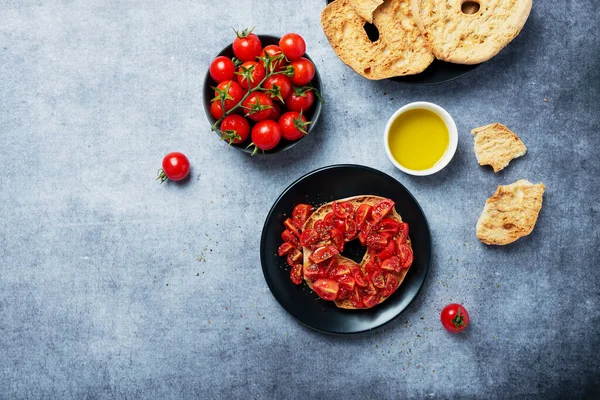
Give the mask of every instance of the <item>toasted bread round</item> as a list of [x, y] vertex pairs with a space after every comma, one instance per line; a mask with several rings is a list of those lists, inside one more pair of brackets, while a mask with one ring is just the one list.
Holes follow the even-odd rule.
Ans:
[[[370, 195], [363, 195], [337, 200], [339, 202], [350, 202], [356, 210], [362, 204], [368, 204], [373, 206], [386, 198]], [[304, 225], [302, 230], [313, 227], [314, 223], [319, 220], [324, 218], [328, 213], [333, 211], [333, 202], [329, 202], [318, 208], [307, 220]], [[370, 258], [369, 253], [366, 252], [360, 264], [358, 264], [352, 260], [339, 254], [335, 256], [338, 265], [342, 265], [359, 266], [364, 273], [364, 266], [369, 262]], [[347, 309], [358, 309], [352, 305], [351, 300], [335, 300], [336, 307]], [[313, 251], [308, 247], [303, 247], [303, 266], [305, 267], [311, 264], [309, 258]], [[402, 270], [401, 274], [397, 275], [399, 283], [397, 287], [400, 287], [410, 267]], [[394, 219], [398, 222], [403, 222], [401, 217], [394, 208], [388, 218]], [[303, 278], [311, 289], [313, 288], [311, 280], [305, 277]], [[388, 298], [382, 296], [377, 304], [380, 304]], [[410, 238], [407, 238], [407, 244], [412, 248]]]
[[[415, 21], [429, 45], [436, 58], [449, 62], [463, 64], [477, 64], [488, 60], [494, 56], [519, 34], [529, 15], [532, 7], [532, 0], [477, 0], [468, 2], [464, 0], [411, 0], [411, 6]], [[467, 7], [475, 4], [475, 8]], [[463, 13], [463, 4], [465, 9]]]
[[373, 11], [373, 23], [379, 31], [379, 39], [372, 43], [365, 31], [364, 26], [367, 21], [358, 14], [351, 4], [350, 0], [336, 0], [328, 5], [321, 14], [321, 23], [325, 34], [338, 57], [357, 73], [368, 79], [377, 80], [393, 77], [420, 73], [430, 65], [434, 58], [412, 17], [409, 0], [388, 0]]

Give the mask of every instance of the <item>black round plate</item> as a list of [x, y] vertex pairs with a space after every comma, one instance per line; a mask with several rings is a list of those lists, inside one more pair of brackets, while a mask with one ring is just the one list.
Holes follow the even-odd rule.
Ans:
[[[319, 331], [335, 334], [347, 334], [363, 332], [377, 328], [390, 321], [400, 314], [418, 294], [426, 278], [430, 263], [431, 245], [431, 236], [426, 218], [417, 201], [406, 188], [390, 176], [372, 168], [356, 165], [335, 165], [315, 170], [302, 177], [288, 187], [278, 198], [268, 214], [262, 233], [260, 250], [263, 272], [267, 283], [276, 300], [296, 319], [306, 325]], [[277, 256], [277, 250], [282, 242], [281, 235], [284, 229], [283, 221], [290, 215], [296, 204], [305, 203], [317, 206], [330, 201], [356, 195], [376, 195], [393, 199], [396, 203], [396, 210], [409, 225], [414, 255], [414, 261], [404, 281], [397, 291], [384, 302], [369, 310], [348, 310], [337, 308], [333, 302], [322, 300], [304, 283], [298, 287], [290, 281], [286, 258]], [[365, 250], [355, 239], [343, 254], [359, 262]]]
[[[435, 59], [429, 67], [419, 74], [395, 77], [388, 79], [398, 82], [402, 82], [423, 85], [430, 85], [444, 83], [454, 80], [466, 74], [481, 64], [469, 65], [455, 64], [442, 61]], [[369, 37], [372, 41], [376, 41], [378, 36], [377, 28], [367, 22], [365, 25], [365, 29]], [[335, 0], [327, 0], [327, 5]]]
[[[214, 89], [211, 88], [218, 84], [211, 78], [209, 69], [207, 70], [204, 81], [203, 94], [203, 102], [206, 115], [211, 127], [216, 121], [210, 112], [210, 101], [214, 96]], [[310, 134], [315, 128], [321, 112], [322, 104], [316, 97], [313, 106], [304, 115], [308, 121], [311, 121], [307, 131]], [[287, 150], [291, 148], [301, 141], [311, 135], [305, 135], [300, 139], [293, 141], [282, 139], [276, 147], [270, 150], [261, 152], [265, 154], [272, 154]], [[310, 60], [315, 66], [315, 75], [310, 84], [322, 94], [322, 90], [321, 79], [316, 65], [309, 55], [305, 53], [304, 57]], [[272, 45], [278, 45], [280, 38], [275, 36], [258, 34], [263, 46]], [[230, 146], [248, 154], [252, 154], [253, 148], [247, 148], [249, 142]], [[231, 43], [214, 57], [220, 56], [233, 57], [234, 55]]]

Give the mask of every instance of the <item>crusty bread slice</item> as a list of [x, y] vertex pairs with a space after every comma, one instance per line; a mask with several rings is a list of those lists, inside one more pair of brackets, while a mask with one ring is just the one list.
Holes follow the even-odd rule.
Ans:
[[488, 245], [506, 245], [530, 234], [534, 228], [541, 208], [545, 186], [541, 183], [535, 185], [528, 181], [522, 179], [512, 184], [504, 186], [499, 186], [493, 196], [487, 200], [485, 206], [476, 226], [476, 233], [479, 240]]
[[[529, 16], [532, 5], [532, 0], [478, 0], [474, 2], [479, 4], [479, 9], [473, 14], [462, 12], [464, 0], [411, 0], [411, 6], [415, 21], [428, 43], [436, 58], [449, 62], [463, 64], [477, 64], [488, 60], [494, 56], [516, 37], [520, 32]], [[469, 6], [468, 2], [465, 7]]]
[[385, 1], [383, 0], [350, 0], [350, 3], [354, 9], [357, 13], [359, 15], [364, 19], [370, 23], [374, 22], [373, 21], [373, 14], [376, 9]]
[[491, 165], [495, 173], [507, 167], [511, 160], [526, 154], [527, 148], [517, 135], [504, 125], [499, 123], [492, 124], [473, 129], [470, 133], [474, 135], [474, 149], [476, 157], [480, 165]]
[[[368, 204], [373, 206], [386, 198], [370, 195], [362, 195], [338, 200], [338, 202], [351, 202], [355, 210], [362, 204]], [[333, 201], [323, 205], [313, 212], [304, 224], [303, 229], [312, 228], [315, 222], [325, 217], [328, 213], [333, 211]], [[364, 266], [369, 262], [370, 258], [369, 253], [365, 251], [365, 254], [360, 264], [355, 263], [354, 261], [341, 255], [336, 255], [336, 261], [341, 265], [359, 266], [364, 273]], [[357, 309], [352, 304], [350, 300], [335, 300], [336, 307], [347, 309]], [[311, 249], [307, 247], [303, 247], [303, 266], [307, 267], [311, 263], [309, 258], [312, 253]], [[407, 273], [410, 268], [402, 269], [402, 273], [397, 275], [399, 282], [398, 287], [400, 287]], [[401, 217], [394, 208], [388, 217], [393, 219], [399, 222], [403, 222]], [[312, 289], [312, 281], [305, 277], [306, 284]], [[382, 296], [378, 304], [380, 304], [388, 298]], [[412, 248], [410, 238], [408, 238], [407, 243]]]
[[373, 12], [373, 23], [379, 30], [379, 39], [372, 43], [363, 27], [366, 21], [354, 9], [349, 0], [336, 0], [328, 5], [321, 14], [321, 23], [325, 34], [333, 49], [340, 59], [356, 72], [366, 78], [376, 80], [393, 77], [420, 73], [430, 65], [434, 58], [431, 52], [427, 49], [425, 40], [421, 35], [412, 17], [409, 0], [387, 0]]

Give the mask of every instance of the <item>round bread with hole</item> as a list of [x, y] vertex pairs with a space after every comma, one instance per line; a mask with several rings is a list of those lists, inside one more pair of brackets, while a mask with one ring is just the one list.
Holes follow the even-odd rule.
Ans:
[[427, 48], [426, 43], [412, 17], [410, 6], [410, 0], [387, 0], [373, 12], [373, 25], [378, 29], [379, 37], [372, 42], [367, 34], [364, 27], [368, 22], [357, 13], [349, 0], [336, 0], [328, 5], [321, 14], [321, 23], [325, 34], [335, 52], [342, 61], [359, 74], [368, 79], [377, 80], [398, 76], [417, 74], [426, 69], [434, 59], [433, 55]]
[[519, 34], [529, 16], [533, 0], [411, 0], [411, 6], [415, 21], [428, 43], [431, 50], [437, 58], [443, 61], [461, 64], [477, 64], [488, 60], [497, 54]]

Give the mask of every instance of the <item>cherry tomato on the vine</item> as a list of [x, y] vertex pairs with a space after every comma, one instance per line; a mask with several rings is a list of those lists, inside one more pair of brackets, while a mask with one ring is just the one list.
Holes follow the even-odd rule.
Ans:
[[299, 59], [305, 53], [306, 49], [306, 45], [304, 39], [299, 35], [295, 33], [288, 33], [281, 38], [279, 42], [279, 46], [287, 58], [292, 61]]
[[246, 29], [240, 33], [236, 32], [237, 37], [234, 39], [232, 47], [235, 57], [242, 61], [250, 61], [254, 59], [261, 54], [262, 49], [262, 45], [260, 40], [257, 35], [252, 33]]
[[[271, 58], [279, 58], [283, 53], [279, 46], [275, 45], [267, 45], [263, 50], [260, 57], [264, 58], [267, 53]], [[280, 57], [282, 58], [272, 62], [274, 72], [281, 71], [284, 67], [286, 63], [284, 57]]]
[[225, 101], [225, 111], [229, 111], [239, 103], [242, 99], [244, 95], [244, 91], [240, 85], [234, 81], [228, 80], [220, 83], [216, 88], [215, 93], [215, 97], [214, 101], [220, 102], [221, 94], [226, 94]]
[[258, 148], [262, 150], [269, 150], [275, 147], [279, 142], [281, 138], [281, 130], [279, 126], [275, 121], [271, 120], [264, 120], [259, 122], [253, 127], [251, 135], [252, 143]]
[[273, 99], [279, 99], [282, 103], [291, 94], [292, 90], [292, 84], [289, 78], [282, 74], [276, 74], [278, 75], [273, 75], [267, 78], [263, 84], [263, 88], [267, 89], [266, 93]]
[[266, 76], [266, 72], [262, 64], [256, 61], [247, 61], [242, 64], [238, 69], [237, 76], [237, 80], [241, 87], [245, 89], [254, 88], [258, 86]]
[[460, 304], [453, 303], [446, 306], [442, 311], [440, 316], [441, 322], [445, 329], [452, 333], [456, 333], [462, 331], [468, 327], [469, 323], [469, 315], [466, 309]]
[[240, 115], [232, 114], [225, 117], [221, 123], [220, 130], [222, 133], [222, 139], [227, 141], [231, 144], [238, 144], [242, 143], [246, 141], [250, 133], [250, 125], [246, 118]]
[[162, 183], [168, 179], [175, 181], [180, 181], [187, 177], [190, 171], [190, 164], [188, 159], [183, 153], [177, 152], [171, 152], [166, 155], [163, 159], [162, 164], [162, 168], [159, 172], [157, 179]]
[[222, 117], [224, 113], [221, 106], [221, 102], [217, 100], [216, 100], [211, 103], [210, 112], [213, 117], [217, 120], [221, 118]]
[[223, 56], [218, 56], [213, 61], [210, 66], [210, 74], [213, 79], [218, 83], [228, 80], [230, 80], [233, 78], [235, 71], [235, 67], [233, 62], [230, 58]]
[[306, 90], [299, 88], [294, 88], [293, 92], [290, 95], [285, 102], [287, 108], [291, 111], [307, 111], [311, 107], [314, 102], [314, 95], [311, 89]]
[[281, 128], [283, 138], [287, 140], [296, 140], [301, 138], [307, 133], [307, 129], [308, 123], [305, 117], [301, 113], [293, 111], [289, 111], [284, 114], [280, 117], [278, 122]]
[[308, 84], [313, 78], [315, 74], [315, 69], [313, 63], [309, 60], [305, 58], [300, 58], [300, 59], [290, 62], [294, 72], [291, 78], [292, 83], [296, 86], [302, 86]]
[[261, 92], [253, 92], [242, 102], [242, 106], [247, 117], [255, 121], [260, 121], [269, 118], [273, 110], [273, 102], [269, 96]]

